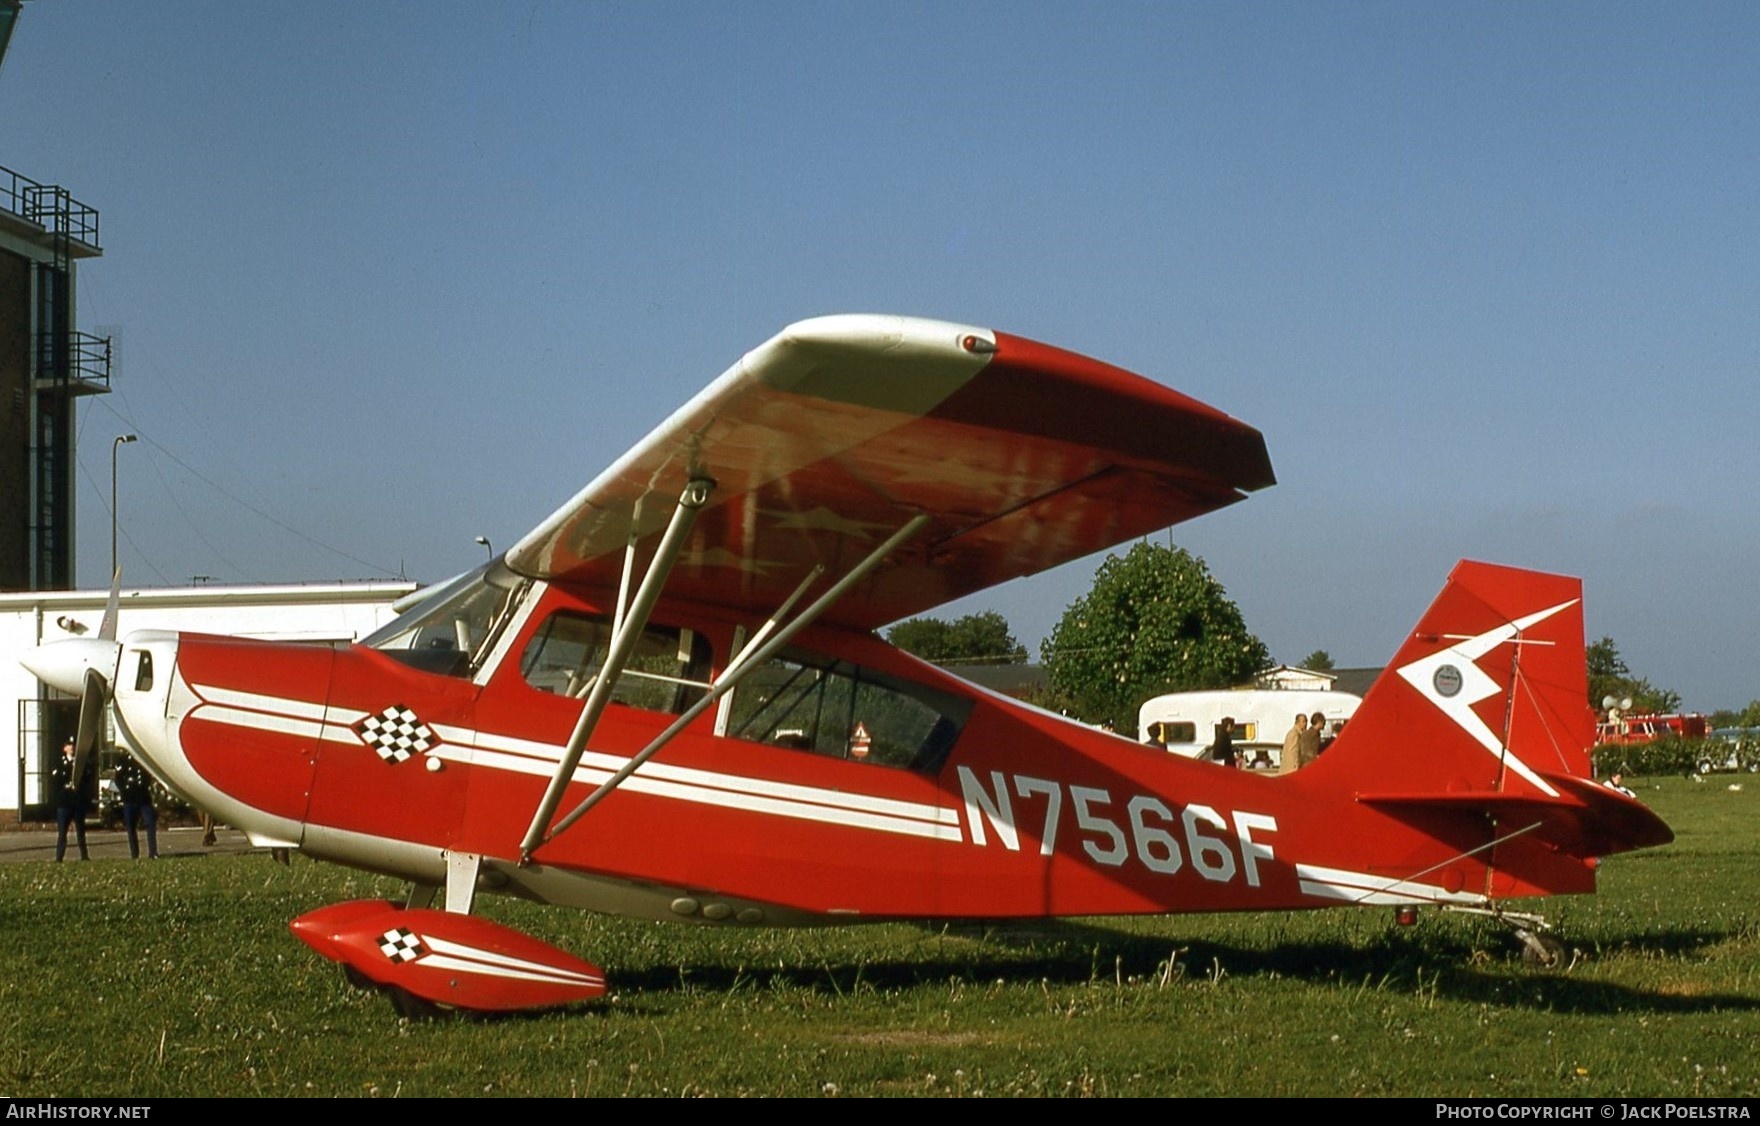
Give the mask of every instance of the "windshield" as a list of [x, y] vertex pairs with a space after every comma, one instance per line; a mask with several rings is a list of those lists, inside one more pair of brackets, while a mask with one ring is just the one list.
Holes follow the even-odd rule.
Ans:
[[444, 675], [467, 677], [473, 674], [496, 641], [528, 582], [494, 561], [448, 582], [403, 615], [360, 642], [412, 667]]

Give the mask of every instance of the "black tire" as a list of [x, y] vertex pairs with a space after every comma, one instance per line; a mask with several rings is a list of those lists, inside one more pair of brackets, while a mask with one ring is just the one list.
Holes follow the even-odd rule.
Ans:
[[1566, 951], [1565, 944], [1558, 938], [1548, 935], [1536, 935], [1532, 940], [1523, 942], [1522, 959], [1525, 964], [1546, 969], [1556, 968], [1564, 963]]
[[393, 1007], [399, 1016], [414, 1021], [419, 1020], [424, 1021], [434, 1019], [441, 1015], [442, 1010], [436, 1003], [417, 996], [403, 987], [393, 986], [387, 989]]

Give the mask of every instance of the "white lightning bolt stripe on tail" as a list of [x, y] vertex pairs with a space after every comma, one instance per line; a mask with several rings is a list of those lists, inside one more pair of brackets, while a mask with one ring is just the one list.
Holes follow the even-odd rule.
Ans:
[[1442, 903], [1480, 905], [1490, 902], [1484, 895], [1466, 892], [1451, 892], [1441, 886], [1391, 877], [1297, 863], [1296, 874], [1303, 894], [1355, 904], [1375, 905], [1428, 904]]
[[[1474, 705], [1502, 691], [1499, 685], [1476, 664], [1477, 659], [1500, 645], [1514, 640], [1518, 634], [1578, 603], [1579, 599], [1572, 599], [1485, 632], [1459, 640], [1454, 645], [1398, 668], [1399, 675], [1482, 747], [1550, 797], [1557, 797], [1559, 792], [1505, 746], [1501, 740], [1473, 710]], [[1437, 687], [1438, 673], [1445, 666], [1452, 667], [1459, 676], [1459, 686], [1446, 695]]]

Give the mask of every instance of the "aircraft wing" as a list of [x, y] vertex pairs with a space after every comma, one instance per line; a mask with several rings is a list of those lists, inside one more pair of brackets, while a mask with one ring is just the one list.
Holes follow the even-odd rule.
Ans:
[[1236, 419], [1154, 382], [1084, 356], [987, 329], [897, 316], [851, 315], [801, 321], [754, 349], [507, 552], [509, 566], [532, 577], [615, 586], [631, 529], [650, 551], [691, 476], [717, 482], [668, 585], [668, 594], [768, 613], [784, 600], [814, 565], [824, 564], [834, 577], [911, 519], [925, 513], [931, 522], [825, 616], [857, 629], [878, 627], [1007, 580], [1029, 575], [1235, 502], [1275, 481], [1261, 434]]

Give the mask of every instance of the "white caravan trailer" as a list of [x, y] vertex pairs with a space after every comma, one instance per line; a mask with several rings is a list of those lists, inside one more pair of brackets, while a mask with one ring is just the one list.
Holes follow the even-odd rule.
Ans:
[[1361, 704], [1361, 697], [1345, 692], [1303, 689], [1244, 689], [1172, 693], [1152, 698], [1139, 708], [1139, 741], [1164, 746], [1169, 752], [1190, 757], [1202, 757], [1214, 741], [1216, 729], [1225, 716], [1235, 720], [1234, 743], [1243, 767], [1274, 770], [1280, 766], [1282, 743], [1297, 714], [1310, 716], [1317, 711], [1326, 717], [1325, 740], [1329, 741]]

